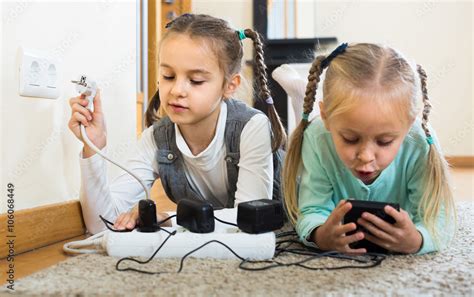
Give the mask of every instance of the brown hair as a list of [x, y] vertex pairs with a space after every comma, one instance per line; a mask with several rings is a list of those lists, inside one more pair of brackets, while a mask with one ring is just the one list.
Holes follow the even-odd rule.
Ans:
[[[383, 96], [372, 96], [376, 100], [402, 100], [399, 105], [403, 107], [403, 113], [410, 124], [414, 121], [419, 111], [419, 100], [417, 95], [421, 86], [423, 106], [422, 126], [427, 138], [432, 137], [427, 125], [429, 112], [431, 108], [428, 98], [426, 86], [426, 74], [418, 64], [416, 72], [399, 52], [391, 48], [374, 44], [359, 43], [348, 46], [345, 52], [335, 57], [327, 67], [323, 90], [324, 111], [328, 120], [351, 109], [355, 105], [361, 93], [366, 94], [375, 90], [383, 90]], [[447, 213], [454, 212], [452, 189], [448, 178], [449, 174], [447, 163], [434, 144], [430, 143], [428, 162], [424, 179], [425, 191], [418, 207], [418, 212], [431, 233], [436, 236], [436, 222], [440, 210], [444, 207]], [[299, 212], [297, 201], [297, 184], [296, 180], [301, 164], [301, 153], [304, 131], [310, 122], [303, 118], [292, 134], [283, 170], [284, 179], [283, 183], [285, 202], [292, 224], [298, 220]], [[310, 114], [313, 108], [316, 92], [326, 56], [322, 55], [316, 58], [312, 64], [309, 74], [303, 109], [304, 114]], [[417, 72], [419, 76], [419, 82], [416, 77]]]
[[[243, 45], [239, 38], [238, 32], [230, 27], [228, 23], [224, 20], [207, 15], [197, 14], [185, 14], [168, 23], [166, 32], [162, 35], [161, 42], [173, 34], [186, 34], [192, 37], [202, 38], [209, 42], [218, 59], [219, 66], [224, 72], [224, 83], [228, 81], [233, 75], [241, 71], [243, 55]], [[255, 49], [256, 77], [258, 84], [258, 99], [264, 101], [271, 96], [267, 83], [267, 78], [266, 67], [263, 57], [263, 46], [259, 34], [255, 31], [251, 29], [244, 29], [245, 36], [253, 40]], [[266, 112], [270, 120], [273, 135], [272, 140], [272, 150], [274, 151], [281, 147], [286, 141], [286, 135], [282, 124], [273, 104], [266, 103], [267, 108]], [[159, 97], [155, 95], [150, 102], [145, 115], [147, 128], [165, 114], [158, 108], [159, 104]]]

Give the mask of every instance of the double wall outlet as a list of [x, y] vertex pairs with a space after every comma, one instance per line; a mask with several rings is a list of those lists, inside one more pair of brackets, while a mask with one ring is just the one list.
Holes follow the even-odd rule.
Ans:
[[60, 94], [59, 82], [58, 63], [56, 59], [49, 57], [45, 54], [35, 50], [20, 48], [19, 51], [19, 95], [27, 97], [37, 97], [42, 98], [57, 99]]

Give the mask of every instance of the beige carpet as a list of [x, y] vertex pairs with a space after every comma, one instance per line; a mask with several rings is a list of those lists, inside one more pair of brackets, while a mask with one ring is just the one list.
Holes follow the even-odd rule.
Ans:
[[[239, 260], [217, 260], [187, 259], [182, 273], [173, 273], [179, 268], [179, 261], [175, 259], [152, 261], [145, 269], [152, 271], [170, 271], [171, 273], [156, 275], [146, 275], [133, 272], [117, 272], [115, 268], [116, 258], [98, 255], [84, 255], [73, 257], [52, 267], [17, 281], [15, 294], [31, 296], [175, 296], [342, 296], [352, 295], [429, 296], [435, 295], [458, 296], [474, 296], [473, 222], [474, 206], [472, 202], [458, 204], [458, 230], [456, 238], [449, 249], [441, 253], [421, 256], [390, 256], [378, 267], [367, 269], [356, 269], [311, 271], [298, 267], [282, 267], [259, 272], [242, 271], [238, 268]], [[352, 263], [344, 260], [323, 258], [312, 261], [309, 265], [316, 267], [338, 266]], [[287, 256], [282, 259], [286, 261], [299, 259], [300, 256]], [[2, 288], [0, 292], [2, 296], [6, 294], [7, 288]]]

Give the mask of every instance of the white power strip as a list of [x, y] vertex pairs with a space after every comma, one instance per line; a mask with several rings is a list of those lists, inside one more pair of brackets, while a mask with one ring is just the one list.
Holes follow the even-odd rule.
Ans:
[[[164, 228], [171, 232], [177, 230], [176, 234], [171, 236], [155, 256], [157, 258], [180, 258], [209, 241], [216, 240], [225, 244], [241, 257], [256, 260], [263, 260], [272, 259], [274, 255], [276, 242], [275, 234], [272, 232], [261, 234], [248, 234], [241, 231], [236, 227], [215, 221], [215, 232], [203, 234], [192, 233], [180, 226], [176, 226], [176, 222], [174, 217], [173, 222], [173, 227]], [[71, 253], [82, 253], [78, 247], [82, 247], [94, 245], [99, 246], [110, 256], [117, 257], [126, 257], [139, 256], [149, 258], [164, 241], [168, 237], [168, 233], [162, 231], [150, 233], [143, 233], [135, 230], [131, 232], [122, 233], [109, 231], [105, 231], [82, 241], [68, 243], [64, 245], [64, 251]], [[213, 242], [193, 253], [190, 257], [203, 258], [234, 259], [237, 257], [223, 245]], [[215, 216], [224, 221], [235, 223], [237, 208], [215, 211]], [[85, 253], [90, 253], [92, 250], [81, 250]]]
[[[220, 241], [228, 246], [241, 257], [250, 259], [261, 260], [273, 258], [276, 242], [275, 234], [271, 232], [257, 235], [244, 233], [237, 228], [216, 221], [214, 233], [200, 234], [192, 233], [177, 225], [174, 219], [172, 228], [165, 228], [171, 232], [176, 230], [178, 232], [169, 238], [155, 257], [161, 258], [174, 257], [182, 257], [191, 251], [212, 240]], [[168, 237], [168, 233], [162, 231], [151, 233], [143, 233], [135, 231], [125, 233], [105, 231], [94, 235], [84, 240], [66, 243], [63, 248], [65, 252], [74, 254], [81, 253], [99, 253], [105, 251], [108, 255], [116, 257], [124, 257], [137, 256], [150, 257], [156, 250]], [[235, 258], [235, 255], [224, 246], [218, 243], [211, 243], [191, 255], [191, 257], [204, 257], [223, 259], [228, 258]], [[88, 108], [92, 113], [94, 97], [97, 91], [97, 84], [85, 76], [81, 76], [79, 80], [75, 81], [77, 91], [85, 95], [89, 102]], [[84, 140], [96, 153], [129, 173], [143, 186], [147, 199], [150, 199], [149, 190], [139, 178], [123, 166], [107, 158], [88, 138], [85, 127], [81, 125], [81, 134]], [[237, 208], [215, 211], [216, 218], [236, 224]], [[84, 249], [84, 247], [96, 247], [92, 249]]]
[[[257, 260], [273, 259], [275, 248], [275, 236], [273, 232], [255, 235], [238, 232], [234, 228], [227, 233], [216, 233], [198, 234], [185, 231], [179, 231], [169, 239], [161, 249], [155, 256], [157, 258], [180, 258], [209, 241], [214, 240], [220, 241], [228, 246], [241, 257]], [[140, 256], [149, 258], [169, 235], [163, 231], [152, 233], [143, 233], [134, 231], [129, 233], [118, 233], [109, 231], [105, 234], [102, 245], [109, 256], [120, 257]], [[235, 255], [221, 244], [213, 242], [193, 253], [190, 257], [203, 258], [232, 259], [236, 259]]]

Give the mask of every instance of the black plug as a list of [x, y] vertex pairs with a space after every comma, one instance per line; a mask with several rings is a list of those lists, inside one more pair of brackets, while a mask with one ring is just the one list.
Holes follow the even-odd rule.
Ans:
[[284, 213], [281, 201], [266, 199], [262, 199], [258, 200], [254, 200], [238, 204], [237, 219], [237, 226], [243, 231], [247, 233], [256, 234], [268, 232], [279, 229], [284, 225]]
[[183, 199], [178, 202], [177, 209], [177, 224], [181, 226], [194, 233], [208, 233], [213, 232], [215, 227], [213, 207], [209, 202], [198, 200]]
[[139, 232], [156, 232], [159, 228], [157, 221], [156, 206], [154, 201], [150, 199], [143, 199], [139, 201], [139, 220], [137, 228]]

